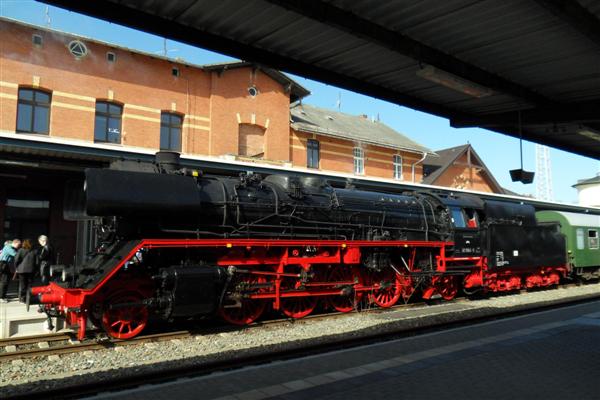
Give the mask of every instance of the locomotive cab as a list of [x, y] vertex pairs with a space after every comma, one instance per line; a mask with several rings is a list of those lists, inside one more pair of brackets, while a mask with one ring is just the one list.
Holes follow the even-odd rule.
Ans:
[[447, 207], [454, 226], [454, 257], [476, 257], [481, 255], [481, 227], [485, 220], [484, 205], [482, 200], [474, 196], [464, 194], [459, 196], [453, 195], [442, 196], [442, 200]]

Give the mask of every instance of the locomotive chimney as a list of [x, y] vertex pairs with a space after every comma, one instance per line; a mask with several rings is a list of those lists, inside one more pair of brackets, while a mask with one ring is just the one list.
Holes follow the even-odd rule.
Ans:
[[180, 169], [180, 154], [176, 152], [160, 151], [155, 154], [155, 163], [158, 165], [162, 172], [167, 173], [173, 173], [179, 169]]

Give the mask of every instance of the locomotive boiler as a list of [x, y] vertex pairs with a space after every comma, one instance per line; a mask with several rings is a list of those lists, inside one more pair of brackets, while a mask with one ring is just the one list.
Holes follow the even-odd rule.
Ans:
[[[459, 291], [500, 290], [556, 284], [566, 273], [557, 227], [537, 225], [531, 207], [505, 202], [485, 202], [474, 196], [410, 191], [399, 193], [334, 187], [320, 177], [302, 177], [286, 174], [263, 177], [249, 173], [237, 177], [203, 176], [200, 172], [180, 167], [177, 153], [158, 153], [155, 163], [118, 162], [108, 169], [86, 169], [85, 182], [67, 191], [65, 216], [71, 219], [95, 219], [99, 238], [98, 247], [87, 262], [65, 274], [65, 281], [31, 289], [31, 300], [50, 316], [62, 316], [84, 336], [88, 320], [114, 338], [131, 338], [141, 333], [151, 316], [171, 320], [218, 315], [230, 324], [249, 324], [268, 311], [278, 311], [291, 318], [301, 318], [320, 308], [349, 312], [367, 304], [388, 307], [415, 297], [452, 299]], [[542, 238], [550, 252], [544, 259], [522, 258]], [[498, 235], [514, 239], [501, 241]]]

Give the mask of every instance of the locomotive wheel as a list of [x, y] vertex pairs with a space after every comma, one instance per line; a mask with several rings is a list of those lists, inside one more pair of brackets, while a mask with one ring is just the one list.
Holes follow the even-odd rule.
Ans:
[[380, 307], [385, 308], [393, 307], [401, 297], [403, 290], [402, 283], [399, 275], [391, 268], [385, 268], [380, 271], [375, 271], [369, 272], [369, 278], [368, 282], [375, 287], [369, 295], [369, 300]]
[[[250, 324], [257, 320], [262, 315], [266, 308], [267, 303], [263, 300], [262, 300], [244, 298], [240, 300], [242, 306], [236, 307], [227, 307], [221, 306], [218, 311], [219, 316], [225, 321], [231, 324], [241, 326]], [[264, 284], [266, 280], [265, 276], [255, 275], [237, 275], [229, 285], [234, 288], [243, 284]]]
[[403, 300], [406, 304], [410, 300], [415, 290], [413, 286], [413, 281], [411, 277], [407, 275], [403, 274], [398, 276], [401, 286], [402, 289], [401, 294]]
[[112, 337], [118, 339], [129, 339], [134, 337], [141, 333], [146, 326], [148, 321], [148, 310], [146, 305], [135, 305], [119, 306], [115, 308], [110, 308], [110, 305], [115, 305], [127, 303], [138, 303], [142, 301], [142, 297], [134, 293], [125, 293], [125, 294], [114, 296], [108, 301], [108, 305], [103, 312], [101, 324], [103, 329]]
[[452, 276], [444, 276], [440, 277], [438, 282], [439, 292], [443, 299], [449, 301], [455, 298], [458, 292], [458, 285], [456, 277]]
[[282, 298], [280, 307], [283, 314], [291, 318], [297, 319], [302, 318], [312, 313], [316, 307], [318, 302], [317, 298], [313, 296], [308, 296], [306, 297], [286, 298]]
[[[361, 292], [357, 293], [352, 290], [352, 293], [333, 296], [329, 296], [326, 298], [327, 304], [339, 312], [345, 313], [353, 311], [362, 296]], [[331, 269], [327, 280], [332, 283], [337, 282], [343, 282], [354, 281], [354, 274], [350, 268], [335, 267]]]
[[[318, 298], [314, 296], [305, 296], [303, 297], [289, 297], [281, 298], [280, 303], [280, 310], [285, 316], [296, 319], [302, 318], [312, 313], [315, 309], [318, 303]], [[281, 291], [287, 291], [301, 288], [301, 283], [299, 278], [284, 277], [282, 280], [280, 285]], [[292, 273], [301, 272], [301, 268], [296, 269]], [[293, 271], [285, 271], [289, 273]]]

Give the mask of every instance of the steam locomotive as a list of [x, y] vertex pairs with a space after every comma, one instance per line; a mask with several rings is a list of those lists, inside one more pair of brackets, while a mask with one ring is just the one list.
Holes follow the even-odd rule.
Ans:
[[276, 310], [291, 318], [301, 318], [322, 307], [347, 313], [364, 304], [386, 307], [415, 298], [451, 300], [461, 290], [468, 294], [480, 291], [501, 291], [555, 285], [570, 272], [564, 237], [555, 223], [537, 224], [534, 207], [516, 202], [483, 200], [473, 195], [410, 191], [395, 193], [360, 190], [351, 186], [338, 189], [319, 177], [243, 174], [238, 177], [207, 176], [180, 166], [178, 153], [159, 152], [154, 163], [119, 162], [106, 169], [87, 169], [83, 185], [75, 185], [67, 191], [65, 217], [71, 219], [95, 219], [100, 245], [84, 265], [66, 272], [64, 282], [32, 288], [28, 301], [50, 316], [64, 317], [83, 339], [89, 321], [115, 338], [128, 339], [142, 333], [151, 315], [169, 321], [218, 315], [227, 322], [239, 325], [253, 323], [267, 310]]

